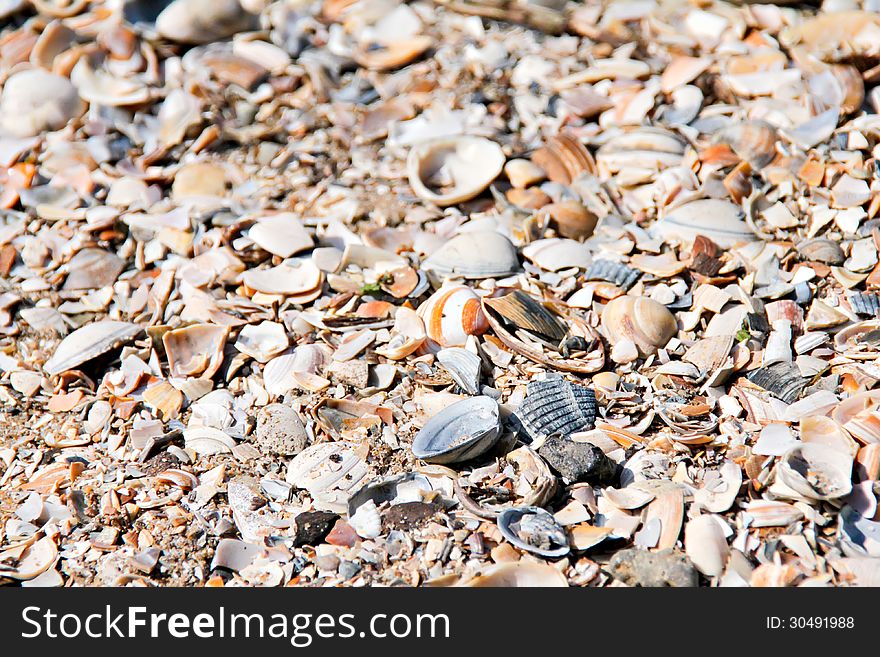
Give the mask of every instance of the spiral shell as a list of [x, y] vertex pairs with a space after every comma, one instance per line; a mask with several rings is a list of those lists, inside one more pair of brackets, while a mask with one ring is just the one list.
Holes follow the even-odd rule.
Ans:
[[622, 296], [609, 302], [602, 313], [601, 322], [605, 333], [612, 345], [626, 339], [632, 340], [643, 356], [654, 353], [659, 348], [664, 346], [677, 332], [676, 319], [666, 307], [651, 299], [642, 297]]
[[468, 287], [463, 285], [443, 286], [430, 297], [419, 309], [419, 316], [424, 320], [427, 337], [443, 347], [464, 346], [469, 335], [480, 335], [488, 331], [488, 322], [482, 310], [480, 300], [476, 293]]

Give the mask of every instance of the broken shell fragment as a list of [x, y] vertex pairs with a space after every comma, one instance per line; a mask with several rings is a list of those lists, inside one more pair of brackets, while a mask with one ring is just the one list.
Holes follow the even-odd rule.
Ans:
[[481, 193], [501, 172], [505, 162], [505, 157], [500, 147], [493, 141], [479, 137], [461, 136], [434, 140], [418, 144], [411, 149], [407, 161], [407, 169], [410, 185], [418, 196], [424, 200], [440, 206], [448, 206], [468, 200]]
[[111, 320], [103, 320], [95, 323], [88, 324], [68, 335], [57, 347], [52, 357], [43, 365], [43, 369], [50, 377], [74, 368], [107, 352], [133, 339], [144, 330], [139, 325]]
[[433, 46], [434, 42], [431, 37], [424, 35], [418, 35], [411, 38], [386, 43], [380, 42], [372, 42], [364, 45], [355, 50], [353, 57], [358, 64], [373, 71], [386, 71], [396, 69], [411, 62]]
[[565, 577], [555, 568], [547, 564], [542, 564], [526, 561], [519, 562], [494, 564], [483, 571], [480, 575], [456, 584], [456, 586], [479, 588], [487, 587], [498, 588], [567, 587], [568, 583]]
[[[11, 579], [23, 581], [32, 580], [48, 570], [54, 565], [58, 555], [58, 549], [52, 538], [45, 536], [26, 548], [21, 553], [17, 548], [12, 548], [0, 553], [0, 577], [7, 577]], [[11, 560], [14, 566], [7, 565]]]
[[537, 441], [552, 435], [570, 436], [571, 434], [592, 429], [596, 418], [597, 408], [595, 395], [591, 389], [581, 385], [573, 384], [557, 375], [542, 381], [532, 381], [528, 384], [526, 396], [516, 413], [532, 440]]
[[505, 510], [500, 513], [497, 520], [498, 527], [503, 537], [516, 547], [548, 558], [559, 558], [569, 553], [570, 549], [566, 532], [550, 513], [539, 507], [514, 507]]
[[457, 384], [469, 394], [474, 395], [479, 392], [479, 384], [481, 364], [480, 357], [468, 350], [460, 347], [451, 347], [440, 350], [437, 354], [437, 360]]
[[797, 493], [811, 500], [832, 500], [847, 496], [852, 489], [852, 456], [846, 453], [819, 443], [805, 443], [791, 447], [782, 458], [778, 466], [778, 475], [784, 483]]
[[298, 488], [305, 489], [312, 495], [316, 507], [322, 510], [337, 513], [345, 513], [347, 509], [347, 501], [351, 493], [359, 488], [365, 483], [369, 468], [357, 454], [354, 444], [343, 441], [320, 443], [308, 447], [290, 461], [285, 480]]
[[415, 457], [431, 463], [445, 464], [470, 460], [488, 451], [496, 442], [500, 434], [499, 409], [497, 402], [492, 397], [478, 396], [456, 402], [430, 418], [417, 435], [412, 445], [412, 451]]
[[686, 522], [684, 536], [685, 552], [700, 572], [707, 577], [718, 577], [723, 573], [729, 554], [729, 547], [720, 524], [721, 520], [712, 515], [702, 515]]
[[264, 321], [257, 325], [249, 324], [242, 329], [235, 344], [236, 348], [241, 352], [253, 358], [260, 363], [265, 363], [285, 350], [289, 345], [289, 339], [283, 326], [275, 322]]
[[228, 327], [206, 324], [195, 324], [189, 326], [169, 331], [163, 335], [162, 340], [169, 365], [171, 375], [177, 377], [196, 377], [211, 378], [216, 373], [223, 361], [223, 351], [229, 331]]
[[757, 238], [744, 220], [744, 213], [738, 206], [728, 201], [716, 199], [701, 199], [688, 202], [667, 211], [661, 220], [655, 224], [655, 231], [664, 239], [678, 241], [684, 243], [693, 243], [699, 234], [707, 237], [724, 249], [740, 244], [755, 241]]
[[625, 295], [612, 300], [604, 308], [601, 318], [602, 327], [612, 346], [623, 340], [630, 340], [636, 345], [641, 355], [645, 356], [655, 353], [657, 349], [664, 346], [678, 331], [675, 318], [666, 307], [649, 298]]

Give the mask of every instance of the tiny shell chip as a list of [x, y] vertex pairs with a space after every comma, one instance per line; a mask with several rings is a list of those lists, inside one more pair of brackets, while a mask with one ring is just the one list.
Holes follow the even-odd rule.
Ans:
[[113, 348], [131, 340], [142, 331], [142, 327], [131, 323], [109, 320], [102, 320], [82, 327], [69, 335], [59, 344], [52, 357], [43, 366], [44, 371], [50, 376], [64, 372], [105, 353]]
[[499, 514], [497, 521], [498, 527], [502, 535], [515, 547], [549, 558], [559, 558], [569, 553], [570, 548], [565, 530], [555, 519], [552, 514], [539, 507], [516, 507], [506, 509]]
[[356, 490], [364, 483], [368, 473], [367, 465], [354, 451], [356, 445], [343, 441], [311, 445], [290, 461], [286, 477], [287, 483], [308, 491], [314, 499], [315, 507], [321, 510], [344, 514], [347, 510], [347, 501], [352, 491]]
[[593, 390], [585, 386], [574, 384], [556, 375], [543, 381], [533, 381], [528, 384], [526, 396], [516, 414], [533, 440], [538, 440], [553, 435], [569, 436], [573, 433], [590, 430], [594, 425], [597, 409], [596, 399]]
[[412, 445], [412, 451], [415, 457], [431, 463], [444, 464], [465, 461], [476, 457], [488, 451], [497, 441], [500, 431], [498, 403], [493, 399], [485, 396], [479, 396], [458, 401], [431, 417], [417, 435]]

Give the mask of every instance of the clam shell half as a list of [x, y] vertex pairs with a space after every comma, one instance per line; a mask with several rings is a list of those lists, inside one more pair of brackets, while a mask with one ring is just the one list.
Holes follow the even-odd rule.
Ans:
[[480, 137], [460, 136], [453, 138], [442, 138], [418, 144], [409, 152], [407, 167], [410, 185], [419, 197], [440, 206], [447, 206], [471, 199], [481, 193], [502, 171], [506, 158], [496, 142]]
[[431, 463], [444, 464], [465, 461], [476, 457], [488, 451], [496, 442], [500, 434], [499, 407], [494, 399], [484, 396], [478, 396], [456, 402], [430, 418], [417, 435], [412, 445], [412, 451], [415, 457]]

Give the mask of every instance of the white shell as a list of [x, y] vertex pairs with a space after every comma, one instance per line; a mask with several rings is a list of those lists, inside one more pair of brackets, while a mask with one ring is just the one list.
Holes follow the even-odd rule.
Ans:
[[726, 200], [712, 199], [702, 199], [688, 202], [667, 211], [664, 217], [654, 225], [654, 231], [665, 240], [673, 240], [684, 243], [691, 243], [699, 235], [706, 235], [722, 248], [729, 248], [742, 243], [755, 241], [757, 237], [743, 219], [743, 212], [738, 206]]
[[586, 269], [591, 263], [590, 253], [585, 245], [574, 240], [559, 238], [549, 238], [535, 241], [526, 246], [522, 250], [523, 255], [535, 264], [545, 270], [554, 271], [571, 267]]
[[295, 267], [288, 264], [283, 264], [267, 269], [254, 269], [246, 271], [242, 277], [244, 284], [253, 289], [264, 293], [290, 295], [302, 294], [314, 290], [322, 283], [322, 272], [309, 260], [305, 260]]
[[13, 74], [5, 81], [0, 99], [0, 133], [5, 133], [17, 137], [26, 137], [35, 136], [46, 131], [57, 130], [65, 126], [68, 121], [82, 113], [85, 106], [79, 96], [77, 89], [67, 78], [39, 69], [30, 69]]
[[315, 243], [298, 217], [294, 213], [285, 212], [261, 218], [249, 229], [248, 236], [256, 244], [265, 251], [283, 258], [287, 258], [301, 251], [311, 248]]
[[515, 272], [519, 267], [516, 248], [505, 236], [495, 231], [480, 230], [461, 233], [448, 241], [423, 262], [423, 268], [435, 272], [440, 276], [460, 276], [472, 279], [503, 277]]
[[701, 573], [708, 577], [717, 577], [723, 573], [730, 551], [719, 519], [712, 515], [701, 515], [689, 521], [685, 526], [684, 541], [686, 554]]
[[231, 452], [235, 445], [235, 441], [228, 435], [224, 432], [215, 428], [204, 426], [194, 426], [184, 430], [184, 435], [185, 447], [194, 451], [200, 455], [207, 456]]
[[440, 206], [446, 206], [465, 201], [481, 193], [501, 172], [505, 162], [505, 157], [500, 147], [495, 142], [481, 137], [461, 136], [433, 140], [415, 145], [410, 152], [406, 163], [410, 185], [419, 197]]
[[268, 321], [264, 321], [257, 325], [250, 324], [242, 328], [235, 345], [238, 350], [260, 362], [265, 363], [288, 348], [289, 340], [283, 325]]
[[345, 513], [350, 492], [360, 487], [368, 475], [368, 469], [365, 463], [354, 451], [355, 445], [344, 441], [314, 444], [295, 457], [289, 464], [285, 481], [295, 486], [306, 490], [312, 495], [316, 508], [337, 513]]
[[43, 366], [44, 371], [51, 376], [67, 371], [104, 353], [122, 343], [129, 341], [141, 332], [142, 328], [138, 325], [130, 323], [108, 320], [104, 320], [83, 326], [66, 337], [57, 347], [52, 357]]
[[481, 364], [480, 357], [468, 350], [460, 347], [453, 347], [440, 350], [436, 356], [438, 361], [458, 385], [471, 395], [479, 393], [479, 384]]
[[852, 457], [846, 453], [819, 443], [802, 443], [791, 448], [781, 458], [778, 468], [778, 475], [784, 484], [802, 496], [812, 500], [831, 500], [847, 496], [852, 489]]
[[417, 435], [412, 445], [412, 451], [415, 457], [431, 463], [444, 464], [468, 460], [483, 454], [494, 445], [499, 436], [500, 428], [498, 403], [490, 397], [480, 396], [465, 399], [451, 405], [431, 417]]

